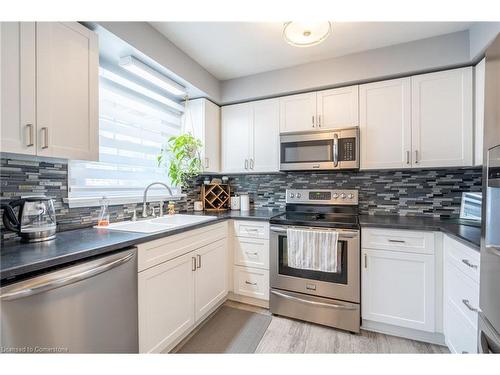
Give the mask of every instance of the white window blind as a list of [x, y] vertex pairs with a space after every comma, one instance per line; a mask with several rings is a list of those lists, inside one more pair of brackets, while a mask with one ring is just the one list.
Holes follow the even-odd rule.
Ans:
[[[173, 108], [143, 95], [138, 84], [101, 68], [100, 70], [99, 99], [99, 162], [69, 161], [69, 198], [70, 206], [89, 205], [90, 201], [106, 196], [113, 203], [128, 203], [141, 201], [144, 188], [151, 182], [160, 181], [170, 185], [167, 173], [167, 166], [158, 167], [157, 158], [168, 138], [181, 132], [182, 107], [180, 103], [175, 103]], [[148, 195], [152, 198], [169, 195], [163, 187], [159, 186], [151, 189]], [[177, 194], [181, 193], [179, 189], [172, 189]], [[165, 97], [167, 102], [172, 100]]]

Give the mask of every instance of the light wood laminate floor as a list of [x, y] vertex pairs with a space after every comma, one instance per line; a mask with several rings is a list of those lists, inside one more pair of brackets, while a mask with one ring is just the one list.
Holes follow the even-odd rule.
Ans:
[[[378, 333], [362, 330], [360, 334], [355, 334], [327, 327], [278, 316], [272, 316], [272, 320], [257, 348], [255, 353], [450, 353], [446, 347], [416, 341]], [[226, 301], [225, 305], [233, 307], [271, 315], [269, 311], [265, 309], [232, 301]]]

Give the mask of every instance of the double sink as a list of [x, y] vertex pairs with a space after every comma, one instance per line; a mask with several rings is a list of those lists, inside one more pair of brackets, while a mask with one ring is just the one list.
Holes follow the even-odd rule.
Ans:
[[178, 229], [214, 220], [218, 217], [214, 216], [198, 216], [192, 215], [174, 214], [176, 215], [166, 216], [151, 219], [136, 221], [130, 221], [113, 223], [106, 227], [106, 229], [120, 231], [144, 233], [153, 233]]

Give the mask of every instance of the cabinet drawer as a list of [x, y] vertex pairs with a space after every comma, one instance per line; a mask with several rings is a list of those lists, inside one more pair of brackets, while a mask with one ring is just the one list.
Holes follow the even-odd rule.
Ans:
[[362, 230], [362, 247], [365, 248], [414, 253], [427, 254], [434, 254], [434, 232], [415, 231], [405, 230], [379, 229], [368, 228]]
[[137, 245], [138, 251], [138, 270], [139, 272], [156, 265], [192, 251], [221, 239], [227, 237], [227, 222], [223, 222], [191, 230], [185, 232]]
[[446, 343], [452, 353], [477, 353], [477, 327], [471, 325], [469, 320], [465, 317], [457, 306], [453, 303], [449, 303], [446, 300], [444, 307], [444, 331]]
[[461, 271], [477, 283], [479, 283], [480, 255], [480, 253], [457, 241], [445, 235], [444, 238], [444, 253], [447, 260], [452, 263]]
[[478, 320], [478, 314], [477, 310], [479, 305], [479, 285], [460, 271], [454, 264], [447, 259], [445, 262], [445, 273], [444, 277], [445, 283], [444, 296], [446, 304], [451, 304], [455, 305], [474, 328], [477, 328]]
[[265, 300], [269, 300], [269, 271], [260, 269], [238, 266], [234, 266], [234, 293], [241, 295]]
[[269, 239], [269, 222], [251, 221], [242, 221], [234, 220], [234, 227], [235, 235], [240, 237], [255, 238], [265, 239]]
[[269, 270], [269, 240], [238, 237], [233, 237], [234, 259], [234, 264], [236, 265], [253, 267]]

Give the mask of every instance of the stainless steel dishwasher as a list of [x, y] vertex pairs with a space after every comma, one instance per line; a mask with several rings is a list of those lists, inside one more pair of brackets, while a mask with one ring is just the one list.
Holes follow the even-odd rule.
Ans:
[[95, 258], [0, 288], [1, 316], [1, 337], [0, 350], [4, 353], [24, 352], [29, 353], [52, 353], [138, 353], [137, 251], [135, 247], [111, 255]]

